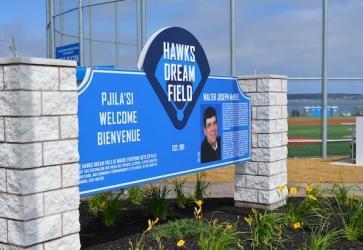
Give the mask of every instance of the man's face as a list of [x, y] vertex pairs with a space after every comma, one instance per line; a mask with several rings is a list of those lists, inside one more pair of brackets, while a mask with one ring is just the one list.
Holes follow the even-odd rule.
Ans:
[[206, 137], [209, 144], [213, 145], [216, 143], [217, 137], [217, 130], [218, 126], [217, 123], [216, 116], [212, 116], [214, 117], [208, 118], [206, 120], [206, 125], [205, 123], [204, 133]]

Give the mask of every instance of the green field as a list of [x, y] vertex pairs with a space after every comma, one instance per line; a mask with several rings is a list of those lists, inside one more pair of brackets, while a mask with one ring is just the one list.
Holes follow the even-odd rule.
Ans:
[[[289, 125], [288, 131], [288, 135], [291, 136], [297, 136], [307, 138], [317, 138], [317, 139], [321, 138], [321, 126], [319, 125]], [[331, 139], [338, 139], [347, 138], [347, 136], [351, 136], [352, 134], [352, 126], [346, 125], [329, 125], [328, 128], [328, 138]]]
[[[289, 118], [288, 135], [290, 139], [301, 139], [321, 139], [321, 126], [318, 122], [315, 124], [308, 124], [313, 121], [318, 121], [317, 118], [303, 117], [294, 118]], [[288, 146], [288, 157], [321, 157], [321, 143], [295, 143], [297, 144], [290, 143]], [[333, 124], [328, 126], [328, 140], [335, 139], [347, 139], [351, 138], [353, 126], [351, 125]], [[329, 156], [348, 156], [350, 153], [350, 142], [346, 141], [341, 142], [328, 142], [328, 147], [327, 151]], [[354, 122], [356, 117], [333, 117], [328, 120], [340, 120], [344, 119], [345, 120], [341, 123]], [[307, 124], [290, 124], [296, 122], [306, 122]]]
[[[321, 157], [321, 145], [320, 143], [318, 144], [296, 145], [289, 145], [288, 148], [288, 156], [289, 158], [300, 157]], [[327, 152], [328, 152], [328, 156], [349, 156], [350, 154], [350, 142], [329, 142]]]

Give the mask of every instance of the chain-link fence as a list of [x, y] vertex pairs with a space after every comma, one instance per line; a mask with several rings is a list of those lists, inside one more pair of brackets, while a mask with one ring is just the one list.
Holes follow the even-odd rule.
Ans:
[[[322, 0], [286, 0], [264, 1], [242, 0], [236, 2], [236, 71], [239, 75], [262, 74], [278, 74], [287, 75], [289, 79], [288, 87], [289, 139], [288, 148], [290, 157], [320, 157], [322, 141], [322, 89], [321, 71], [322, 57]], [[48, 0], [48, 39], [51, 35], [50, 31], [49, 20], [54, 20], [54, 45], [48, 44], [48, 49], [80, 41], [81, 32], [84, 52], [83, 60], [85, 66], [112, 65], [117, 68], [135, 69], [140, 49], [140, 0], [82, 0], [82, 33], [79, 26], [79, 1], [69, 0]], [[356, 115], [363, 115], [363, 32], [360, 26], [363, 21], [363, 0], [329, 0], [328, 36], [329, 40], [328, 55], [329, 72], [328, 93], [328, 141], [327, 150], [328, 156], [349, 156], [351, 147], [352, 135]], [[164, 26], [181, 26], [193, 32], [203, 45], [208, 57], [212, 74], [229, 75], [230, 1], [211, 0], [207, 1], [197, 0], [154, 0], [145, 2], [146, 28], [145, 32], [147, 37]], [[49, 7], [49, 2], [53, 2], [53, 18]]]
[[[321, 156], [322, 135], [322, 103], [321, 94], [300, 93], [298, 94], [288, 94], [288, 112], [289, 116], [288, 121], [288, 140], [289, 157], [317, 157]], [[328, 121], [327, 136], [328, 134], [327, 150], [328, 156], [339, 156], [350, 157], [352, 153], [352, 145], [354, 136], [355, 120], [355, 116], [363, 116], [363, 92], [360, 87], [363, 83], [363, 79], [346, 79], [337, 84], [343, 84], [348, 81], [354, 86], [356, 83], [355, 93], [344, 92], [338, 93], [330, 93], [328, 96], [328, 105], [327, 109]], [[290, 85], [297, 84], [295, 79], [290, 79]], [[312, 81], [307, 79], [301, 80], [299, 84], [306, 84], [306, 81]], [[330, 82], [337, 81], [331, 78]]]

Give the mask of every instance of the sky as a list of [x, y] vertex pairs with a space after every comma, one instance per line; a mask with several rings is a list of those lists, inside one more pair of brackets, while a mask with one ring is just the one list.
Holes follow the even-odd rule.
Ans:
[[[236, 70], [238, 75], [261, 74], [281, 74], [290, 77], [320, 77], [322, 65], [322, 0], [236, 0], [236, 48]], [[194, 34], [201, 43], [206, 52], [211, 68], [211, 73], [215, 75], [229, 75], [229, 0], [147, 0], [147, 37], [162, 27], [171, 26], [179, 26], [185, 28]], [[127, 69], [136, 69], [137, 58], [136, 39], [136, 0], [126, 0], [118, 4], [119, 21], [117, 28], [114, 24], [115, 10], [114, 4], [95, 7], [91, 10], [93, 27], [90, 33], [89, 8], [84, 8], [84, 31], [86, 39], [91, 32], [93, 39], [98, 40], [92, 43], [92, 63], [98, 65], [116, 64], [114, 45], [100, 41], [114, 41], [116, 28], [119, 34], [119, 67]], [[328, 72], [330, 77], [363, 77], [363, 7], [363, 0], [329, 0], [329, 23]], [[0, 57], [12, 56], [9, 48], [11, 37], [15, 38], [18, 56], [35, 57], [46, 57], [46, 21], [45, 0], [0, 0]], [[77, 30], [77, 12], [65, 15], [63, 32], [70, 36], [57, 36], [57, 46], [76, 42]], [[363, 93], [363, 80], [358, 81], [329, 81], [329, 91], [333, 93]], [[289, 93], [312, 92], [318, 94], [321, 90], [321, 81], [299, 81], [289, 80]], [[78, 0], [63, 0], [65, 10], [78, 6]], [[91, 59], [88, 52], [84, 61], [89, 64]], [[90, 43], [85, 41], [85, 50], [90, 51]], [[60, 30], [60, 17], [56, 21], [56, 28]], [[60, 5], [56, 3], [56, 12], [60, 10]], [[108, 0], [91, 0], [95, 3]], [[87, 6], [89, 0], [83, 0]]]

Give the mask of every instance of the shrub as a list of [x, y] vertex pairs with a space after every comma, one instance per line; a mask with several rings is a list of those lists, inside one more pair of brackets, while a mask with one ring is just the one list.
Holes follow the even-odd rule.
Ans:
[[183, 209], [185, 208], [187, 203], [187, 199], [183, 191], [183, 188], [185, 184], [186, 180], [187, 179], [184, 179], [180, 181], [178, 179], [174, 179], [173, 182], [174, 187], [174, 191], [176, 195], [176, 203], [178, 208]]
[[170, 214], [170, 210], [167, 202], [166, 197], [170, 190], [167, 190], [166, 186], [160, 187], [162, 186], [153, 186], [151, 185], [145, 192], [144, 204], [149, 213], [153, 215], [154, 217], [159, 218], [164, 221], [169, 214]]
[[332, 190], [333, 195], [340, 206], [349, 206], [352, 200], [349, 196], [349, 192], [350, 188], [347, 188], [344, 184], [340, 183], [335, 183]]
[[158, 226], [154, 228], [153, 235], [154, 237], [158, 236], [161, 238], [177, 240], [185, 238], [189, 236], [198, 235], [199, 233], [199, 223], [193, 219], [181, 219], [179, 220], [175, 220], [175, 221], [164, 224]]
[[343, 212], [340, 204], [337, 198], [337, 203], [339, 207], [339, 213], [341, 220], [343, 224], [343, 231], [346, 238], [350, 241], [355, 241], [361, 239], [363, 239], [363, 200], [360, 200], [355, 203], [354, 202], [350, 202], [350, 206], [345, 209], [347, 209], [346, 213]]
[[88, 209], [90, 213], [96, 216], [102, 215], [103, 221], [106, 227], [114, 226], [116, 223], [123, 209], [123, 201], [119, 198], [123, 193], [123, 189], [121, 192], [116, 194], [111, 192], [108, 192], [97, 194], [91, 196], [88, 202]]
[[196, 182], [194, 194], [194, 200], [202, 200], [203, 198], [207, 196], [207, 190], [210, 184], [209, 182], [206, 182], [206, 172], [196, 173]]
[[199, 235], [198, 242], [199, 249], [204, 250], [210, 250], [231, 249], [236, 249], [236, 247], [243, 248], [240, 242], [240, 240], [242, 233], [237, 230], [230, 224], [218, 224], [216, 219], [212, 222], [206, 223], [199, 223], [200, 227], [199, 231], [200, 231]]
[[253, 248], [264, 249], [279, 248], [283, 248], [283, 241], [282, 234], [285, 222], [284, 218], [284, 214], [275, 212], [268, 212], [266, 211], [262, 214], [253, 209], [253, 213], [248, 217], [244, 217], [245, 221], [249, 224], [250, 228], [250, 234], [249, 239]]
[[327, 220], [326, 220], [321, 223], [321, 224], [316, 226], [312, 231], [310, 239], [310, 247], [307, 247], [308, 243], [305, 243], [305, 249], [318, 250], [328, 250], [333, 249], [333, 246], [340, 240], [342, 235], [342, 231], [341, 230], [337, 230], [331, 229], [328, 231], [328, 225]]
[[129, 201], [132, 205], [140, 205], [142, 204], [144, 199], [144, 195], [143, 191], [140, 186], [130, 186], [132, 187], [128, 187]]

